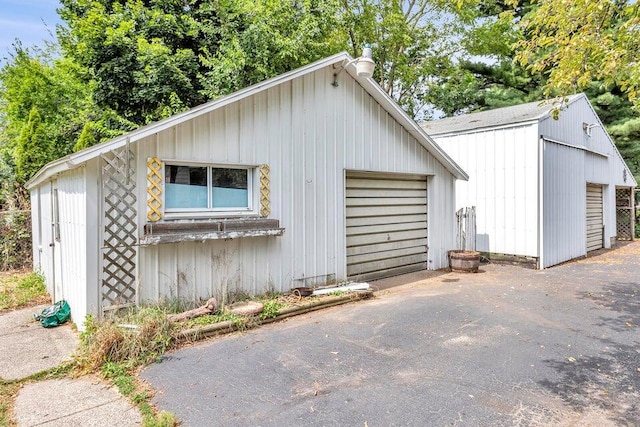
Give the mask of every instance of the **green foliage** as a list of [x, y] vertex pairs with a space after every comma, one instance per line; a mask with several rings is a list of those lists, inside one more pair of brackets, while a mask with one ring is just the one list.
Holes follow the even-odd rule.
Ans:
[[607, 130], [614, 140], [619, 151], [630, 169], [636, 180], [640, 182], [640, 115], [631, 102], [625, 97], [620, 89], [615, 87], [610, 90], [598, 82], [594, 82], [587, 88], [585, 92], [593, 105], [596, 112], [605, 125]]
[[545, 93], [550, 96], [556, 93], [567, 94], [578, 92], [586, 89], [595, 81], [599, 81], [608, 86], [618, 86], [636, 106], [640, 105], [640, 19], [640, 3], [614, 0], [538, 0], [531, 12], [525, 15], [520, 25], [525, 36], [517, 45], [517, 61], [535, 72], [541, 72], [546, 76]]
[[448, 116], [509, 106], [542, 99], [543, 76], [539, 73], [534, 73], [513, 62], [514, 53], [513, 44], [522, 39], [523, 34], [515, 24], [514, 17], [518, 19], [532, 9], [529, 1], [518, 2], [515, 6], [508, 1], [491, 0], [479, 2], [478, 6], [470, 10], [457, 11], [466, 24], [457, 31], [456, 37], [461, 39], [461, 48], [454, 66], [440, 78], [436, 79], [430, 83], [427, 98], [434, 106]]
[[214, 30], [219, 37], [219, 47], [215, 50], [207, 48], [201, 59], [206, 70], [203, 74], [204, 93], [211, 98], [230, 93], [250, 85], [286, 72], [330, 54], [338, 52], [342, 47], [338, 35], [338, 0], [307, 0], [295, 2], [264, 0], [251, 1], [250, 0], [220, 2], [217, 12], [220, 25]]
[[0, 110], [4, 119], [4, 126], [0, 127], [0, 141], [3, 148], [3, 158], [13, 157], [19, 139], [30, 119], [37, 112], [41, 134], [47, 139], [38, 142], [45, 144], [39, 150], [43, 152], [41, 161], [48, 161], [69, 153], [76, 139], [91, 103], [91, 85], [79, 78], [82, 71], [72, 62], [64, 58], [56, 58], [58, 54], [57, 50], [51, 46], [45, 51], [24, 49], [17, 44], [10, 60], [0, 69]]
[[282, 303], [275, 299], [270, 299], [272, 300], [267, 300], [263, 302], [263, 311], [259, 315], [259, 319], [267, 319], [274, 318], [278, 316], [280, 311], [283, 307]]
[[347, 50], [355, 57], [359, 56], [365, 43], [371, 43], [376, 63], [374, 78], [386, 92], [400, 104], [410, 116], [420, 118], [424, 116], [431, 100], [428, 95], [431, 88], [438, 85], [451, 70], [453, 65], [452, 58], [459, 49], [458, 44], [452, 37], [455, 32], [461, 29], [458, 20], [450, 12], [454, 10], [462, 12], [464, 8], [457, 9], [456, 2], [443, 2], [428, 0], [420, 0], [409, 2], [400, 2], [393, 0], [345, 0], [341, 13], [342, 33], [348, 35]]
[[122, 395], [129, 398], [133, 403], [139, 407], [143, 417], [143, 426], [148, 427], [172, 427], [178, 424], [177, 419], [171, 414], [165, 411], [156, 414], [153, 408], [150, 404], [151, 394], [137, 382], [132, 364], [128, 363], [122, 363], [106, 362], [100, 369], [103, 377], [111, 381], [118, 389]]
[[[205, 98], [200, 92], [198, 76], [202, 71], [199, 64], [199, 56], [205, 48], [216, 48], [218, 38], [212, 30], [217, 20], [213, 4], [203, 1], [187, 9], [184, 2], [170, 1], [143, 2], [135, 0], [115, 1], [80, 1], [62, 0], [59, 12], [69, 27], [58, 27], [58, 33], [65, 55], [87, 69], [88, 78], [97, 83], [92, 97], [100, 107], [111, 109], [126, 119], [138, 124], [147, 123], [179, 111], [169, 106], [172, 94], [180, 100], [179, 104], [192, 106], [204, 102]], [[206, 33], [199, 22], [210, 23]]]
[[[3, 181], [3, 191], [0, 195], [0, 210], [15, 197], [6, 194], [5, 189], [16, 194], [24, 193], [22, 186], [46, 163], [71, 153], [74, 145], [85, 146], [111, 138], [135, 127], [132, 123], [120, 118], [110, 110], [97, 108], [92, 98], [95, 84], [85, 80], [86, 71], [68, 58], [59, 57], [60, 53], [55, 46], [49, 46], [44, 50], [26, 50], [16, 43], [13, 54], [0, 70], [0, 177]], [[77, 144], [78, 138], [86, 128], [81, 143]], [[21, 208], [29, 207], [22, 204]]]
[[0, 271], [5, 271], [15, 269], [21, 269], [26, 268], [31, 264], [32, 258], [31, 223], [31, 213], [28, 211], [8, 211], [0, 214], [0, 234], [2, 238], [0, 241]]
[[229, 312], [222, 312], [224, 313], [205, 315], [190, 319], [183, 323], [183, 327], [188, 329], [206, 325], [213, 324], [225, 321], [230, 321], [237, 325], [242, 324], [244, 320], [242, 317]]
[[105, 1], [81, 1], [63, 0], [60, 12], [68, 27], [58, 31], [65, 55], [87, 69], [87, 75], [96, 84], [94, 98], [100, 107], [108, 107], [121, 116], [138, 124], [148, 123], [291, 70], [326, 56], [346, 49], [356, 58], [366, 42], [372, 44], [378, 66], [374, 76], [384, 89], [412, 115], [420, 115], [425, 105], [426, 88], [434, 75], [442, 76], [449, 68], [458, 44], [447, 37], [460, 28], [450, 11], [456, 10], [463, 16], [466, 2], [419, 0], [405, 3], [394, 0], [305, 0], [297, 2], [265, 0], [226, 0], [188, 4], [172, 1], [142, 2], [134, 0]]
[[25, 273], [3, 273], [0, 277], [0, 311], [16, 309], [27, 305], [44, 302], [47, 297], [43, 276], [37, 272]]
[[85, 124], [76, 143], [73, 148], [73, 151], [76, 152], [89, 147], [96, 144], [98, 140], [95, 133], [94, 129], [94, 124], [90, 122]]
[[343, 290], [338, 290], [331, 292], [327, 295], [334, 296], [343, 296], [348, 294], [348, 292]]
[[30, 112], [27, 120], [23, 126], [17, 144], [15, 154], [16, 178], [19, 183], [24, 183], [34, 175], [48, 160], [50, 156], [49, 141], [46, 135], [43, 127], [41, 118], [35, 106]]
[[100, 107], [107, 107], [134, 123], [143, 124], [173, 115], [188, 108], [290, 70], [333, 52], [333, 34], [336, 30], [337, 1], [306, 0], [301, 2], [232, 0], [187, 3], [172, 1], [143, 2], [135, 0], [105, 1], [80, 1], [62, 0], [60, 14], [69, 26], [58, 31], [65, 55], [87, 69], [91, 80], [96, 82], [94, 98]]

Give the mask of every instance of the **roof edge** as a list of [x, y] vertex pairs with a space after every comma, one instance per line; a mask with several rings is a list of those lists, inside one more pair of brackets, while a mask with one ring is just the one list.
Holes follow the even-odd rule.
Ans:
[[[491, 130], [499, 129], [503, 129], [515, 127], [535, 124], [539, 123], [540, 119], [536, 118], [532, 119], [530, 118], [528, 119], [519, 121], [515, 121], [507, 124], [493, 125], [489, 125], [472, 129], [461, 130], [455, 131], [446, 131], [434, 133], [429, 133], [425, 130], [429, 135], [436, 137], [446, 137], [455, 135], [460, 134], [467, 134], [483, 132]], [[429, 123], [428, 121], [423, 123]]]
[[[56, 174], [72, 169], [89, 160], [107, 152], [137, 141], [146, 137], [223, 106], [242, 99], [262, 90], [264, 90], [295, 78], [300, 75], [309, 73], [333, 64], [354, 59], [346, 52], [341, 52], [271, 78], [202, 104], [167, 118], [141, 127], [105, 142], [87, 148], [76, 153], [70, 154], [60, 159], [55, 160], [45, 165], [25, 184], [25, 188], [29, 190], [46, 181]], [[68, 167], [64, 167], [65, 163]]]
[[[100, 144], [85, 149], [53, 161], [44, 166], [24, 185], [29, 190], [47, 181], [56, 175], [79, 166], [90, 160], [110, 151], [140, 140], [156, 133], [250, 96], [256, 93], [286, 82], [305, 74], [311, 73], [330, 65], [354, 60], [347, 52], [341, 52], [239, 90], [165, 119], [147, 125]], [[451, 173], [458, 179], [468, 180], [468, 175], [411, 117], [370, 77], [357, 77], [355, 64], [351, 63], [346, 70], [361, 86], [391, 113], [393, 117], [406, 127], [407, 131], [413, 136]]]

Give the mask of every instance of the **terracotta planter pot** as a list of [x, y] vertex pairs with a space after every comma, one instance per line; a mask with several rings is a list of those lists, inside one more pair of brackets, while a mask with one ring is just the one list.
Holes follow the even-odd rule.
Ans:
[[480, 252], [474, 251], [454, 250], [449, 251], [450, 267], [453, 272], [466, 272], [477, 273], [478, 271], [480, 260]]

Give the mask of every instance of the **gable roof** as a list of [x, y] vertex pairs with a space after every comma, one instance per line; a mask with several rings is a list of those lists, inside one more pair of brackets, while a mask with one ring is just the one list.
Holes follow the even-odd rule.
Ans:
[[26, 189], [31, 189], [48, 180], [57, 174], [80, 166], [87, 161], [113, 150], [138, 141], [151, 135], [248, 97], [254, 94], [326, 67], [330, 65], [346, 64], [345, 71], [353, 78], [397, 121], [429, 152], [453, 175], [459, 179], [467, 180], [468, 176], [434, 140], [371, 78], [357, 77], [356, 68], [351, 57], [347, 52], [342, 52], [240, 90], [228, 95], [211, 101], [163, 120], [142, 127], [108, 141], [69, 155], [49, 163], [39, 170], [26, 184]]
[[[538, 101], [474, 113], [451, 117], [433, 121], [428, 121], [421, 124], [422, 128], [430, 135], [439, 135], [473, 130], [487, 128], [497, 127], [522, 123], [539, 121], [549, 116], [551, 111], [559, 105], [551, 100], [546, 100], [544, 101]], [[574, 102], [578, 99], [586, 96], [583, 94], [576, 94], [567, 97], [567, 103], [562, 105], [565, 107]]]

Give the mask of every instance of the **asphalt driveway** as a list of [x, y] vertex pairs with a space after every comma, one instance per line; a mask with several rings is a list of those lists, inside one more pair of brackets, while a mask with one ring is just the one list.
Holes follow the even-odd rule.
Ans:
[[575, 262], [540, 271], [508, 266], [486, 265], [479, 274], [442, 274], [421, 281], [415, 274], [403, 280], [418, 280], [379, 294], [375, 299], [320, 311], [247, 332], [215, 339], [168, 355], [162, 363], [150, 366], [140, 375], [157, 391], [154, 401], [160, 408], [172, 411], [187, 426], [263, 426], [314, 425], [387, 426], [398, 425], [437, 426], [537, 425], [584, 426], [640, 425], [640, 243], [633, 243]]

